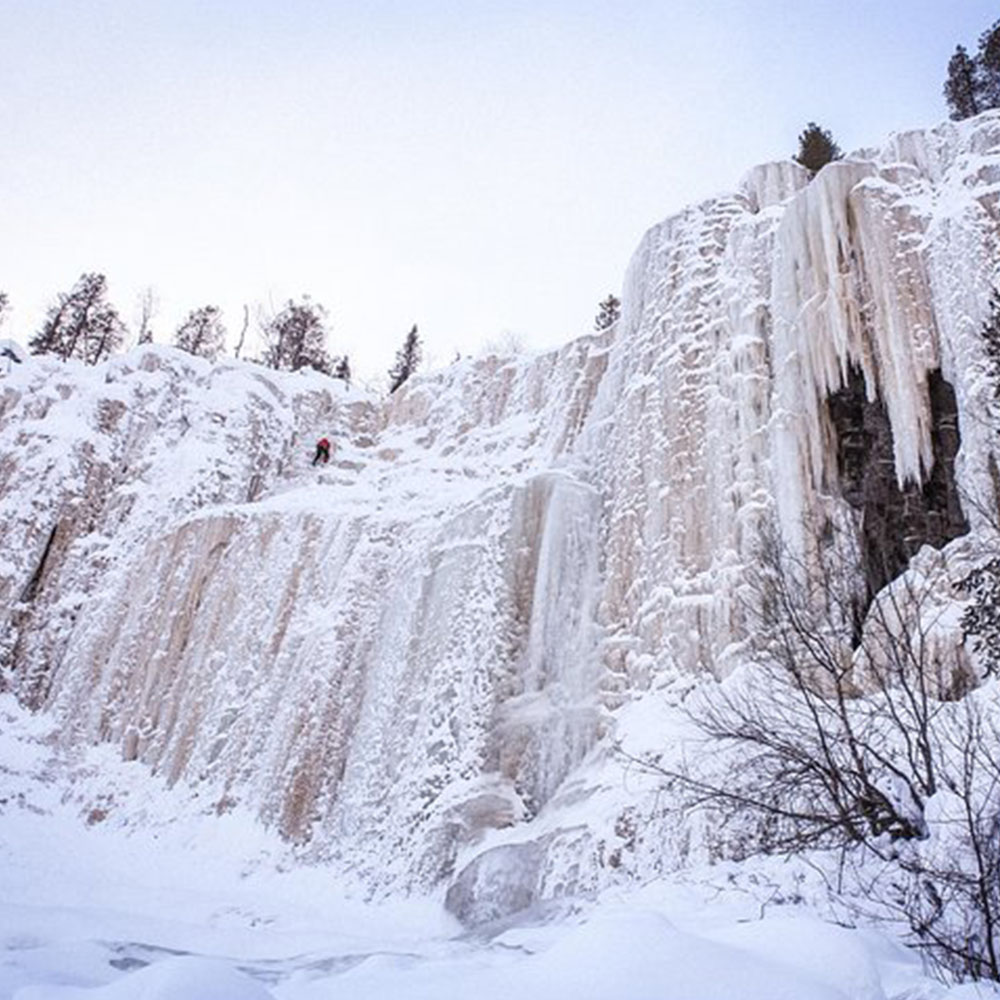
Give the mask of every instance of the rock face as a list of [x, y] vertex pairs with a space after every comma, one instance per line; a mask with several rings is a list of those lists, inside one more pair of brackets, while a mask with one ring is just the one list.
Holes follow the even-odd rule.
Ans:
[[[1000, 114], [895, 137], [884, 150], [829, 165], [813, 181], [793, 162], [755, 168], [737, 193], [698, 205], [649, 230], [626, 273], [622, 318], [613, 329], [541, 356], [469, 361], [412, 381], [387, 402], [365, 398], [320, 375], [278, 375], [245, 363], [212, 366], [165, 348], [141, 349], [93, 370], [36, 358], [0, 371], [1, 684], [35, 707], [59, 714], [67, 743], [110, 741], [160, 775], [203, 785], [219, 809], [245, 801], [311, 855], [345, 866], [373, 890], [451, 883], [454, 908], [471, 919], [493, 919], [547, 895], [584, 890], [626, 873], [637, 836], [624, 791], [609, 835], [559, 817], [595, 791], [591, 775], [633, 707], [679, 676], [724, 672], [737, 663], [743, 630], [739, 589], [769, 523], [819, 573], [830, 534], [851, 539], [863, 554], [856, 571], [872, 597], [919, 548], [989, 531], [997, 446], [979, 336], [997, 260]], [[312, 468], [312, 442], [324, 433], [336, 442], [331, 464]]]
[[839, 492], [860, 519], [859, 555], [868, 601], [906, 568], [911, 558], [925, 543], [938, 548], [969, 531], [953, 469], [960, 442], [954, 387], [944, 380], [939, 369], [929, 373], [927, 383], [932, 433], [933, 464], [920, 480], [908, 480], [899, 486], [892, 452], [894, 439], [885, 405], [879, 396], [869, 400], [860, 368], [850, 366], [844, 386], [828, 398], [828, 412], [836, 439]]

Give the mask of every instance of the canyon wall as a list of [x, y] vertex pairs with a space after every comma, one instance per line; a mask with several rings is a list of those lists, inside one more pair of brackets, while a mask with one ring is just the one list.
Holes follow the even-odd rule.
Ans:
[[[451, 907], [470, 919], [629, 876], [636, 802], [608, 777], [613, 747], [642, 709], [688, 678], [726, 674], [743, 656], [745, 581], [770, 525], [818, 573], [843, 539], [857, 555], [858, 586], [871, 599], [926, 544], [967, 561], [994, 536], [997, 438], [980, 334], [999, 260], [1000, 114], [901, 136], [826, 167], [814, 179], [791, 161], [752, 169], [736, 192], [690, 208], [647, 232], [625, 275], [622, 316], [614, 328], [541, 355], [471, 359], [414, 379], [388, 400], [371, 398], [315, 373], [275, 373], [248, 363], [209, 364], [166, 348], [141, 348], [95, 369], [34, 358], [0, 373], [0, 683], [34, 708], [56, 714], [67, 746], [107, 741], [166, 781], [197, 784], [219, 812], [245, 802], [282, 831], [304, 856], [338, 865], [373, 891], [448, 886]], [[336, 444], [330, 465], [311, 467], [313, 440], [326, 433]]]

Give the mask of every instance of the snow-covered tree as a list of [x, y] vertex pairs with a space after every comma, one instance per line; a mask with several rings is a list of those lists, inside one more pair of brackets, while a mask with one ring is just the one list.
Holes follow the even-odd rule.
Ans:
[[266, 346], [262, 360], [270, 368], [293, 371], [309, 367], [329, 375], [332, 371], [332, 360], [326, 348], [327, 337], [326, 312], [320, 304], [312, 302], [308, 296], [303, 296], [301, 303], [290, 300], [278, 314], [266, 322], [263, 329]]
[[[992, 557], [972, 571], [963, 581], [963, 590], [971, 598], [962, 618], [963, 631], [969, 643], [978, 653], [987, 672], [994, 675], [1000, 674], [1000, 557]], [[1000, 293], [994, 290], [991, 297], [989, 313], [981, 328], [985, 358], [983, 374], [992, 390], [993, 400], [991, 418], [994, 429], [1000, 434]], [[1000, 529], [1000, 513], [992, 504], [979, 504], [979, 508], [986, 513], [995, 528]], [[1000, 472], [990, 458], [990, 466], [995, 483], [1000, 484]]]
[[333, 373], [334, 377], [343, 380], [348, 387], [351, 382], [351, 370], [348, 355], [344, 354], [337, 363]]
[[418, 367], [422, 356], [422, 348], [418, 333], [418, 328], [415, 323], [407, 336], [402, 347], [397, 351], [395, 363], [388, 373], [390, 382], [389, 393], [393, 393], [408, 380]]
[[226, 332], [221, 320], [221, 311], [216, 305], [207, 305], [191, 311], [176, 332], [174, 342], [175, 346], [192, 354], [214, 361], [223, 350]]
[[597, 316], [595, 316], [594, 327], [596, 331], [602, 331], [609, 328], [619, 319], [621, 310], [621, 301], [614, 295], [610, 293], [607, 298], [599, 303]]
[[824, 166], [831, 161], [840, 159], [843, 155], [838, 145], [834, 142], [831, 132], [822, 128], [816, 122], [810, 122], [807, 127], [799, 136], [799, 150], [794, 159], [814, 175]]
[[950, 976], [1000, 979], [1000, 759], [994, 750], [1000, 737], [1000, 712], [990, 688], [979, 689], [957, 648], [949, 658], [931, 641], [941, 613], [936, 603], [947, 579], [943, 570], [898, 578], [875, 598], [852, 650], [851, 632], [858, 585], [849, 547], [835, 558], [842, 570], [816, 576], [780, 542], [763, 546], [746, 582], [749, 670], [726, 685], [707, 679], [686, 701], [688, 717], [703, 741], [690, 740], [691, 753], [677, 757], [661, 754], [632, 759], [661, 777], [684, 811], [709, 808], [720, 851], [794, 853], [814, 848], [838, 850], [841, 866], [854, 873], [864, 890], [858, 909], [909, 926], [911, 943]]
[[9, 299], [7, 293], [4, 292], [0, 292], [0, 327], [4, 326], [3, 325], [9, 310]]
[[116, 311], [106, 300], [107, 284], [105, 275], [96, 273], [84, 273], [69, 293], [60, 294], [57, 302], [50, 308], [43, 326], [29, 344], [29, 349], [33, 354], [49, 353], [56, 354], [65, 360], [72, 357], [77, 358], [88, 364], [95, 364], [105, 359], [122, 346], [125, 328]]

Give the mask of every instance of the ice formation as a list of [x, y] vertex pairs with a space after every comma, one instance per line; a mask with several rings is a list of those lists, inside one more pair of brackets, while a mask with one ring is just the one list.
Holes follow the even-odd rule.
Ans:
[[[1000, 115], [990, 112], [972, 121], [896, 136], [883, 148], [828, 165], [813, 181], [793, 162], [756, 167], [735, 193], [694, 206], [647, 232], [626, 273], [619, 324], [548, 354], [464, 361], [412, 381], [386, 402], [315, 374], [279, 375], [245, 363], [211, 365], [165, 348], [138, 349], [93, 370], [37, 358], [0, 369], [0, 591], [2, 682], [28, 704], [56, 715], [66, 745], [110, 742], [166, 779], [201, 786], [217, 811], [247, 803], [310, 855], [343, 867], [370, 889], [442, 886], [467, 920], [613, 881], [638, 862], [634, 796], [601, 769], [614, 743], [678, 678], [735, 666], [743, 633], [739, 592], [766, 525], [774, 518], [807, 561], [817, 559], [815, 525], [856, 532], [867, 512], [851, 498], [835, 396], [855, 415], [870, 403], [900, 499], [925, 494], [936, 464], [946, 462], [949, 493], [979, 499], [960, 515], [933, 509], [937, 546], [970, 528], [974, 539], [989, 529], [996, 457], [978, 332], [997, 273]], [[336, 442], [329, 466], [310, 467], [312, 441], [326, 433]], [[603, 827], [579, 805], [610, 801]], [[663, 863], [668, 840], [645, 848], [645, 864]], [[940, 443], [961, 430], [957, 455]]]

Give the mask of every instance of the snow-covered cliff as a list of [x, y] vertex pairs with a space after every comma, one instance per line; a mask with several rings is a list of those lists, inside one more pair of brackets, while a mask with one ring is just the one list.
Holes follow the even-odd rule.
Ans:
[[[93, 370], [36, 358], [0, 371], [1, 684], [59, 719], [67, 746], [109, 740], [168, 780], [199, 784], [219, 811], [246, 802], [314, 857], [332, 860], [373, 888], [449, 885], [453, 909], [471, 915], [482, 898], [502, 909], [622, 877], [632, 864], [669, 863], [669, 836], [636, 860], [635, 793], [611, 778], [610, 748], [686, 678], [735, 666], [744, 634], [739, 590], [771, 520], [811, 564], [822, 565], [821, 537], [844, 536], [860, 553], [859, 580], [877, 591], [922, 544], [986, 536], [995, 508], [996, 451], [980, 339], [1000, 238], [1000, 113], [893, 138], [885, 148], [829, 165], [813, 181], [793, 162], [756, 167], [736, 193], [698, 204], [648, 232], [628, 269], [617, 327], [541, 356], [469, 360], [413, 381], [386, 403], [315, 374], [281, 375], [237, 361], [213, 367], [167, 348], [142, 348]], [[327, 433], [337, 445], [329, 466], [310, 466], [312, 441]]]

